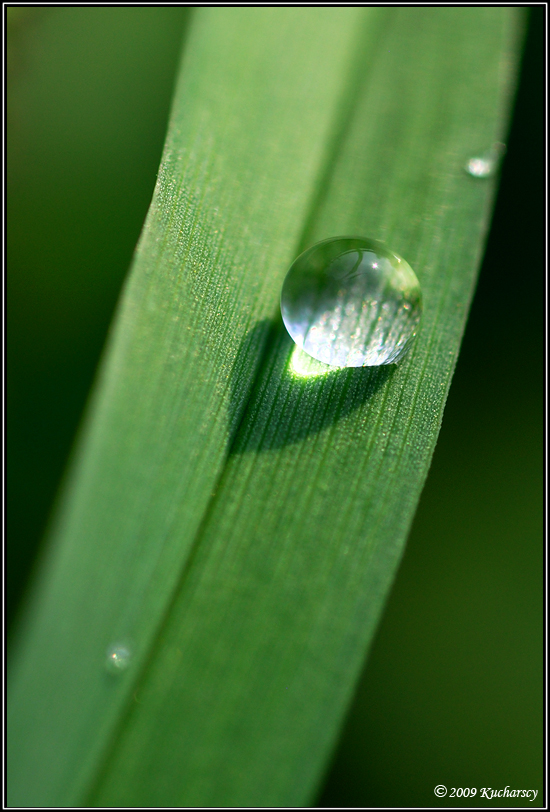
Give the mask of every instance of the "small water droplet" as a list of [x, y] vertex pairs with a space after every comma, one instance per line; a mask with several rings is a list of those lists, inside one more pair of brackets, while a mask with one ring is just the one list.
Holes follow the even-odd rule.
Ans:
[[130, 648], [124, 644], [117, 643], [109, 646], [106, 656], [106, 665], [107, 669], [110, 673], [117, 674], [127, 669], [130, 663], [132, 654]]
[[482, 179], [490, 177], [495, 174], [500, 161], [506, 150], [505, 144], [496, 141], [487, 152], [470, 158], [465, 165], [465, 171], [473, 177]]
[[286, 328], [298, 347], [318, 361], [333, 367], [375, 366], [394, 363], [403, 357], [412, 343], [422, 313], [422, 295], [417, 277], [406, 261], [399, 257], [378, 241], [356, 237], [339, 237], [321, 241], [300, 255], [293, 263], [284, 281], [281, 296], [281, 311]]

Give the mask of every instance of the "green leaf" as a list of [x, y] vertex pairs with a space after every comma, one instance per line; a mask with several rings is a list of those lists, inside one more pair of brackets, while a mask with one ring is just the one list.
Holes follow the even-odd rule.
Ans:
[[[464, 161], [504, 139], [522, 20], [515, 8], [198, 9], [187, 42], [155, 194], [79, 442], [39, 580], [19, 632], [10, 681], [10, 805], [74, 806], [300, 806], [310, 800], [332, 747], [402, 550], [432, 454], [479, 264], [495, 182], [466, 175]], [[353, 233], [384, 240], [414, 267], [423, 289], [424, 314], [416, 345], [401, 365], [380, 369], [349, 369], [306, 378], [296, 375], [293, 348], [277, 317], [278, 295], [286, 270], [300, 248], [326, 237]], [[107, 650], [116, 643], [132, 652], [126, 671], [106, 672]]]

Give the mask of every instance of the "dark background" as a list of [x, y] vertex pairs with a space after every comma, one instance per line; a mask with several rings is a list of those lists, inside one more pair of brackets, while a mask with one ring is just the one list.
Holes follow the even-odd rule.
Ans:
[[[534, 807], [542, 804], [542, 439], [545, 180], [544, 151], [544, 8], [532, 8], [517, 102], [488, 246], [432, 466], [402, 563], [344, 730], [317, 803], [323, 806], [449, 806], [454, 802], [434, 797], [433, 786], [539, 789]], [[93, 377], [122, 281], [129, 265], [149, 203], [159, 162], [181, 41], [190, 13], [186, 8], [13, 8], [8, 10], [7, 539], [6, 608], [9, 622], [17, 615]], [[478, 798], [455, 800], [456, 805], [505, 806]]]

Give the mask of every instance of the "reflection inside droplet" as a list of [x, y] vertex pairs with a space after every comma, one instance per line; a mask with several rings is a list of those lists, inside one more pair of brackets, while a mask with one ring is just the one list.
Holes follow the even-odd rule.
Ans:
[[106, 666], [108, 671], [115, 674], [119, 673], [127, 669], [130, 663], [131, 657], [131, 650], [127, 645], [121, 644], [113, 644], [107, 649], [106, 660]]
[[422, 310], [422, 300], [419, 282], [408, 263], [377, 241], [354, 237], [341, 237], [322, 241], [299, 256], [292, 265], [283, 284], [281, 299], [281, 311], [286, 328], [298, 347], [322, 365], [316, 366], [306, 362], [302, 353], [293, 352], [291, 367], [296, 374], [307, 377], [326, 373], [327, 368], [371, 366], [394, 363], [404, 355], [414, 338]]

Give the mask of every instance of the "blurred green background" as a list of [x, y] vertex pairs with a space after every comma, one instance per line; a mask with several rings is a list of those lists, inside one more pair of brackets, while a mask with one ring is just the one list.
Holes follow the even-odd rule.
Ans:
[[[317, 803], [322, 806], [451, 806], [454, 801], [434, 797], [434, 786], [539, 789], [534, 806], [542, 806], [542, 415], [544, 263], [544, 9], [532, 8], [521, 79], [489, 242], [435, 456], [410, 537], [377, 637]], [[116, 303], [149, 204], [158, 167], [181, 44], [191, 11], [176, 7], [22, 8], [8, 8], [7, 531], [6, 612], [11, 623], [21, 606]], [[456, 798], [454, 805], [503, 806], [503, 799], [487, 800]]]

